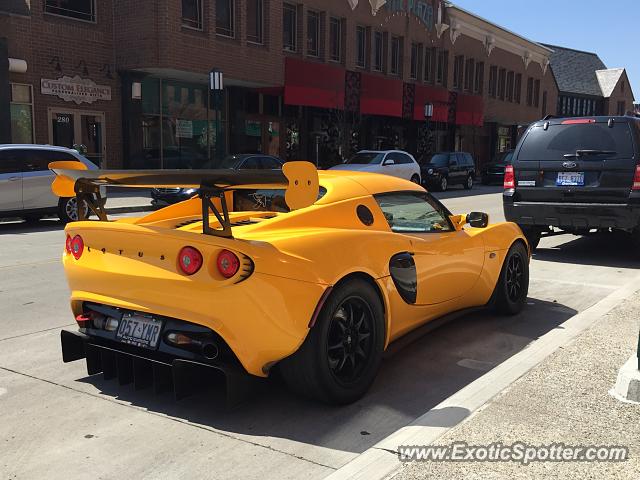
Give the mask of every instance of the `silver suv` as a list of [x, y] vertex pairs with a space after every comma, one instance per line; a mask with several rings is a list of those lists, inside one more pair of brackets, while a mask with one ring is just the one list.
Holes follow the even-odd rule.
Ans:
[[63, 222], [75, 221], [78, 217], [78, 206], [75, 198], [58, 198], [51, 192], [51, 185], [55, 175], [48, 169], [48, 164], [54, 161], [75, 161], [83, 163], [88, 169], [95, 170], [97, 166], [74, 150], [62, 147], [46, 145], [20, 144], [0, 144], [0, 217], [20, 217], [30, 220], [36, 220], [46, 214], [57, 213]]

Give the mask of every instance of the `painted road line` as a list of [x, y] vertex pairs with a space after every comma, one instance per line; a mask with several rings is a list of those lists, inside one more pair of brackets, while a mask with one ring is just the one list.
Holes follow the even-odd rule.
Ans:
[[461, 423], [501, 392], [544, 360], [559, 348], [570, 342], [630, 296], [640, 290], [640, 275], [630, 282], [616, 290], [594, 305], [573, 317], [541, 337], [530, 345], [436, 406], [410, 424], [393, 433], [342, 467], [325, 478], [326, 480], [361, 479], [373, 480], [388, 478], [396, 473], [402, 464], [398, 459], [397, 448], [401, 445], [430, 445], [448, 431]]

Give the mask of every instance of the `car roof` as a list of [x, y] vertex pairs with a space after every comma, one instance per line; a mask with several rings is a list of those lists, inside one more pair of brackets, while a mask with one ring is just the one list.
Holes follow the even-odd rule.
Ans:
[[65, 147], [59, 146], [50, 145], [42, 144], [0, 144], [0, 149], [37, 149], [57, 151], [74, 154], [79, 154], [76, 150]]
[[393, 149], [391, 150], [361, 150], [356, 153], [385, 153], [383, 154], [390, 153], [401, 153], [410, 154], [409, 152], [402, 150]]

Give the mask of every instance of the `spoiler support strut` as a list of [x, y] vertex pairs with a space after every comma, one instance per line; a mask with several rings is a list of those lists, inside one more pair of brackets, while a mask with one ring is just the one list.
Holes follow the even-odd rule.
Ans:
[[[199, 195], [202, 201], [203, 230], [203, 234], [217, 236], [227, 238], [233, 238], [228, 208], [226, 200], [225, 190], [220, 188], [201, 186]], [[209, 213], [210, 209], [215, 216], [223, 229], [219, 229], [211, 228], [209, 220]], [[218, 198], [221, 204], [222, 212], [218, 210], [211, 200], [213, 198]]]

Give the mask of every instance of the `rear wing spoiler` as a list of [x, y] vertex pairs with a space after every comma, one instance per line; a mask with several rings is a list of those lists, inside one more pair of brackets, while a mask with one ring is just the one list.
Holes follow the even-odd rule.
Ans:
[[[100, 186], [113, 186], [145, 188], [169, 187], [198, 188], [202, 203], [203, 233], [218, 236], [231, 238], [232, 234], [225, 192], [240, 189], [260, 188], [265, 189], [286, 189], [285, 200], [290, 210], [296, 210], [313, 205], [317, 200], [319, 192], [319, 182], [317, 170], [313, 164], [305, 161], [296, 161], [285, 163], [282, 170], [151, 170], [87, 170], [85, 166], [79, 162], [51, 162], [48, 167], [57, 175], [52, 185], [52, 192], [59, 197], [77, 197], [79, 202], [84, 201], [90, 210], [102, 221], [108, 221], [100, 195]], [[211, 211], [221, 225], [221, 229], [210, 228], [209, 217]], [[78, 209], [79, 221], [86, 220], [84, 209]], [[221, 207], [217, 208], [211, 199], [219, 199]]]

